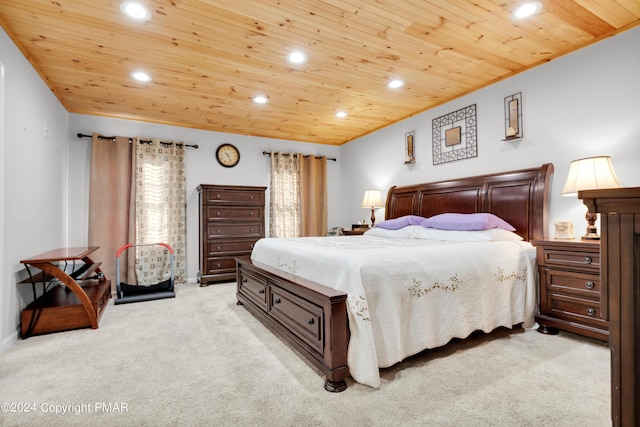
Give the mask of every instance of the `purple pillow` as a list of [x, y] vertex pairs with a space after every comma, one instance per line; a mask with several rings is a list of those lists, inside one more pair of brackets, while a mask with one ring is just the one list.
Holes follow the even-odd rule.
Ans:
[[421, 225], [422, 222], [426, 220], [424, 217], [413, 215], [408, 215], [392, 219], [383, 221], [374, 225], [374, 227], [378, 227], [391, 230], [397, 230], [405, 227], [411, 225]]
[[446, 213], [433, 216], [424, 220], [420, 225], [429, 228], [435, 228], [443, 230], [457, 230], [462, 231], [485, 230], [495, 228], [500, 228], [509, 231], [515, 231], [515, 228], [502, 219], [490, 213], [476, 213], [470, 214], [450, 213]]

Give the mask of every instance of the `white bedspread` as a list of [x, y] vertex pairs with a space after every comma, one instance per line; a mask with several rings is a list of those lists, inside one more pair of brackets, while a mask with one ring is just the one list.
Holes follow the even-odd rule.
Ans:
[[379, 368], [390, 366], [425, 349], [442, 346], [454, 338], [465, 338], [475, 330], [490, 331], [500, 326], [510, 327], [520, 323], [532, 326], [537, 302], [535, 264], [535, 250], [530, 243], [521, 241], [471, 242], [462, 243], [416, 239], [363, 236], [315, 237], [289, 239], [267, 238], [257, 241], [251, 257], [256, 265], [264, 264], [348, 293], [347, 303], [351, 334], [348, 350], [348, 363], [350, 374], [357, 382], [377, 388], [380, 384]]

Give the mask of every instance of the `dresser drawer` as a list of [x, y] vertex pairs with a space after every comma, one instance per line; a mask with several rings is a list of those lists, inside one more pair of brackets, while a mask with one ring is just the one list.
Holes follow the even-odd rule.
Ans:
[[239, 190], [227, 188], [225, 189], [221, 188], [219, 189], [206, 189], [204, 193], [204, 203], [211, 204], [233, 203], [234, 204], [260, 205], [264, 205], [264, 191], [250, 191], [239, 189]]
[[324, 353], [323, 338], [323, 312], [322, 308], [311, 303], [272, 284], [270, 286], [270, 302], [269, 311], [271, 316], [282, 324], [299, 338], [320, 353]]
[[560, 294], [552, 294], [549, 299], [550, 314], [554, 317], [592, 326], [604, 329], [608, 329], [608, 322], [602, 319], [600, 306], [600, 302], [585, 299], [577, 298], [568, 295]]
[[546, 267], [551, 267], [553, 266], [561, 268], [567, 268], [585, 270], [591, 270], [599, 272], [600, 266], [600, 257], [599, 252], [575, 251], [564, 251], [545, 249], [544, 251], [544, 258], [542, 261]]
[[243, 238], [252, 237], [259, 238], [264, 236], [262, 223], [232, 224], [221, 224], [209, 223], [207, 226], [207, 239], [230, 238], [230, 237], [237, 238]]
[[584, 297], [592, 299], [596, 301], [600, 301], [601, 289], [601, 285], [599, 275], [581, 273], [570, 271], [550, 269], [544, 269], [546, 287], [549, 292], [566, 293], [571, 293], [580, 295]]
[[252, 250], [257, 239], [250, 240], [231, 240], [227, 241], [221, 240], [216, 240], [207, 242], [207, 257], [210, 257], [218, 255], [231, 255], [238, 256], [250, 253]]
[[213, 257], [207, 259], [206, 264], [205, 275], [212, 275], [226, 273], [234, 273], [236, 267], [235, 258], [231, 256], [229, 257]]
[[240, 280], [237, 286], [238, 292], [245, 296], [266, 312], [267, 310], [267, 282], [265, 278], [258, 275], [252, 274], [243, 269], [244, 270], [240, 270]]
[[207, 221], [233, 220], [236, 221], [263, 221], [263, 208], [259, 207], [250, 207], [252, 206], [241, 207], [227, 206], [221, 205], [219, 206], [206, 206], [205, 211], [205, 217]]

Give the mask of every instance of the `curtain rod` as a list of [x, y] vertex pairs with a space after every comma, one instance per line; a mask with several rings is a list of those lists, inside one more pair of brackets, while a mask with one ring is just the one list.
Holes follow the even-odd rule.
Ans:
[[[100, 139], [109, 139], [113, 141], [115, 141], [115, 137], [111, 136], [106, 136], [98, 135], [99, 140]], [[92, 135], [88, 135], [80, 133], [77, 133], [77, 137], [80, 138], [92, 138]], [[189, 147], [197, 149], [200, 147], [196, 144], [194, 145], [184, 144], [185, 147]], [[160, 141], [161, 146], [162, 145], [166, 145], [170, 146], [174, 144], [171, 142], [164, 142]], [[150, 144], [153, 142], [150, 140], [141, 140], [138, 142], [143, 143]], [[133, 138], [129, 138], [129, 143], [133, 142]], [[180, 145], [184, 145], [182, 144], [177, 144]]]
[[[328, 157], [325, 159], [332, 161], [337, 161], [337, 159], [335, 158]], [[264, 155], [270, 155], [271, 153], [272, 152], [264, 151], [261, 153]], [[277, 152], [274, 154], [279, 154], [290, 155], [290, 153], [277, 153]], [[309, 157], [311, 155], [305, 155], [305, 157]], [[314, 156], [317, 158], [322, 157], [320, 156]]]

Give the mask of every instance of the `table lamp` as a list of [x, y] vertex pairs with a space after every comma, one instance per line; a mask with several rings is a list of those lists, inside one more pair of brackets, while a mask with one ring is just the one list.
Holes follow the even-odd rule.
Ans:
[[381, 194], [380, 190], [366, 190], [364, 196], [362, 203], [362, 208], [371, 208], [371, 227], [373, 227], [375, 223], [375, 218], [374, 209], [384, 207], [382, 203]]
[[[598, 156], [571, 161], [570, 170], [566, 182], [561, 194], [564, 196], [576, 196], [578, 191], [585, 190], [620, 188], [621, 186], [615, 173], [609, 156]], [[597, 231], [597, 227], [594, 225], [598, 214], [587, 212], [585, 217], [588, 223], [586, 231], [586, 235], [582, 236], [582, 240], [599, 240], [600, 238]]]

